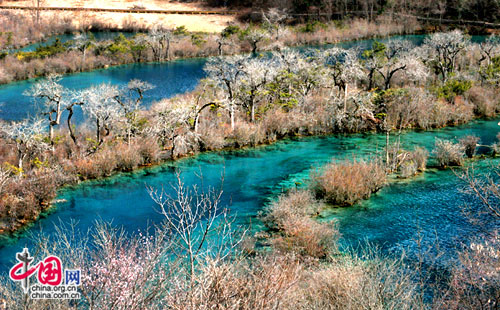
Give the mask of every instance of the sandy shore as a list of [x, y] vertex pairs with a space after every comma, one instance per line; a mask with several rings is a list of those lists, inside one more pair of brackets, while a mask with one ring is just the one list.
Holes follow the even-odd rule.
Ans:
[[[42, 11], [42, 17], [50, 18], [54, 15], [70, 18], [77, 27], [89, 20], [96, 19], [105, 24], [113, 25], [119, 28], [123, 28], [124, 26], [134, 24], [147, 27], [155, 23], [161, 23], [166, 26], [171, 27], [185, 26], [189, 31], [216, 32], [220, 32], [229, 24], [235, 22], [235, 16], [209, 15], [181, 15], [147, 14], [111, 13], [79, 12]], [[138, 1], [128, 0], [117, 0], [105, 1], [91, 0], [87, 1], [69, 0], [42, 0], [41, 6], [48, 7], [75, 7], [129, 9], [129, 8], [138, 7], [151, 10], [156, 9], [162, 10], [199, 11], [207, 9], [196, 3], [181, 3], [165, 1], [147, 0]], [[2, 5], [23, 6], [31, 6], [34, 4], [29, 0], [22, 0], [20, 1], [4, 1]]]

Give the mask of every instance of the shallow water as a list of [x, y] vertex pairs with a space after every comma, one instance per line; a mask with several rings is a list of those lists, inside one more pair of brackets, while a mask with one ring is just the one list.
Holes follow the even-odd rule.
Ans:
[[[271, 199], [275, 199], [283, 190], [304, 183], [312, 169], [328, 162], [332, 157], [337, 159], [370, 157], [383, 148], [385, 136], [373, 134], [361, 134], [345, 136], [315, 137], [282, 141], [272, 145], [246, 150], [209, 153], [133, 173], [120, 175], [101, 181], [86, 182], [78, 186], [62, 190], [58, 198], [67, 201], [58, 204], [55, 211], [38, 222], [18, 239], [13, 238], [0, 241], [0, 271], [9, 268], [15, 253], [25, 246], [30, 246], [28, 233], [52, 235], [56, 233], [54, 225], [76, 219], [80, 231], [87, 231], [97, 220], [110, 221], [115, 225], [122, 226], [129, 232], [146, 229], [150, 225], [161, 222], [162, 217], [148, 196], [146, 185], [157, 187], [164, 186], [167, 191], [172, 191], [169, 185], [175, 179], [174, 168], [180, 169], [187, 184], [200, 183], [197, 174], [202, 173], [204, 186], [217, 186], [220, 182], [221, 173], [225, 173], [223, 203], [229, 206], [239, 225], [251, 225], [254, 230], [262, 228], [257, 215]], [[342, 243], [347, 246], [368, 240], [390, 252], [404, 248], [415, 252], [415, 233], [422, 231], [424, 245], [438, 242], [442, 249], [451, 253], [460, 241], [479, 233], [478, 228], [471, 225], [462, 217], [460, 207], [467, 201], [474, 203], [462, 194], [456, 178], [451, 171], [432, 170], [411, 181], [396, 182], [376, 194], [370, 200], [351, 208], [328, 210], [322, 220], [336, 220], [343, 235]], [[418, 145], [431, 149], [436, 137], [450, 139], [472, 134], [479, 135], [483, 144], [492, 143], [500, 129], [497, 120], [479, 122], [461, 127], [425, 132], [411, 132], [404, 135], [401, 142], [410, 149]], [[484, 160], [479, 165], [479, 171], [487, 171], [496, 160]], [[434, 233], [439, 237], [437, 242]]]
[[[93, 85], [104, 83], [109, 83], [117, 85], [126, 85], [131, 79], [138, 79], [146, 81], [156, 86], [154, 89], [145, 94], [144, 102], [148, 105], [152, 102], [156, 101], [193, 90], [199, 82], [204, 76], [203, 68], [205, 61], [204, 59], [188, 59], [162, 63], [136, 64], [119, 66], [115, 67], [65, 76], [61, 81], [62, 85], [73, 90], [78, 90], [87, 88]], [[0, 85], [0, 119], [9, 120], [20, 120], [30, 116], [36, 115], [38, 108], [30, 97], [24, 96], [23, 93], [31, 87], [36, 80], [28, 80], [4, 85]], [[77, 110], [75, 117], [76, 121], [81, 120], [81, 111]]]

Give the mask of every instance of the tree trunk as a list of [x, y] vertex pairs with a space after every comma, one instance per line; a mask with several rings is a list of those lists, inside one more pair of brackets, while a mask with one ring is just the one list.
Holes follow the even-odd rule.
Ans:
[[96, 142], [100, 145], [101, 143], [100, 138], [101, 140], [100, 133], [100, 123], [99, 119], [97, 119], [96, 124]]
[[23, 157], [24, 157], [22, 152], [19, 148], [18, 150], [18, 166], [20, 173], [21, 174], [22, 174], [23, 164]]
[[167, 61], [171, 60], [170, 59], [170, 40], [171, 39], [167, 40], [167, 46], [166, 53]]
[[370, 69], [369, 76], [369, 83], [368, 90], [371, 90], [373, 87], [373, 79], [375, 71], [373, 68], [371, 71]]
[[389, 144], [390, 132], [388, 131], [386, 131], [386, 164], [389, 168]]
[[71, 120], [73, 115], [73, 109], [72, 107], [68, 107], [69, 114], [67, 119], [67, 123], [71, 139], [72, 139], [76, 147], [78, 147], [78, 144], [76, 136], [74, 134], [73, 129], [71, 124]]
[[39, 28], [40, 26], [40, 0], [37, 0], [36, 18], [37, 27]]
[[54, 134], [54, 124], [51, 122], [49, 125], [49, 138], [51, 146], [54, 146], [54, 140], [53, 142]]
[[257, 52], [257, 47], [258, 49], [257, 45], [257, 42], [252, 42], [252, 54], [256, 54]]
[[251, 105], [251, 122], [254, 123], [255, 121], [255, 105], [253, 102]]
[[346, 82], [344, 89], [345, 90], [344, 93], [344, 113], [347, 113], [347, 101], [348, 89], [348, 85]]
[[218, 46], [218, 55], [221, 56], [222, 56], [222, 42], [219, 41]]
[[231, 130], [233, 131], [235, 126], [234, 115], [234, 103], [231, 103], [230, 110], [231, 126]]
[[86, 48], [84, 48], [83, 53], [83, 60], [82, 62], [81, 71], [85, 70], [84, 69], [86, 58]]

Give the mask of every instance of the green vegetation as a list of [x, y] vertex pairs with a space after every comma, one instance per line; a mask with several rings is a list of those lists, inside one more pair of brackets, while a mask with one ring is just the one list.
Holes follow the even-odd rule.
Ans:
[[37, 47], [35, 51], [31, 52], [18, 52], [14, 55], [20, 60], [29, 61], [35, 59], [42, 59], [50, 57], [66, 52], [68, 49], [69, 44], [62, 44], [59, 39], [56, 39], [54, 43], [50, 45]]
[[445, 82], [443, 85], [436, 88], [436, 93], [438, 98], [442, 98], [448, 100], [446, 101], [452, 102], [455, 97], [464, 95], [467, 91], [471, 89], [473, 85], [472, 81], [463, 79], [452, 78]]
[[[172, 29], [168, 29], [160, 24], [153, 25], [148, 29], [141, 29], [145, 33], [139, 33], [131, 38], [125, 38], [122, 34], [112, 40], [98, 42], [90, 35], [83, 33], [77, 35], [78, 39], [63, 44], [59, 42], [46, 46], [42, 46], [34, 52], [20, 52], [13, 54], [9, 54], [5, 51], [0, 54], [0, 64], [4, 68], [0, 73], [0, 83], [7, 83], [13, 81], [45, 76], [56, 73], [62, 74], [92, 70], [109, 66], [137, 62], [166, 61], [176, 58], [197, 57], [205, 57], [219, 55], [232, 55], [250, 52], [257, 53], [263, 50], [273, 50], [283, 46], [293, 46], [309, 44], [321, 44], [360, 38], [359, 27], [368, 27], [361, 37], [382, 36], [410, 31], [416, 26], [406, 27], [390, 22], [368, 24], [364, 21], [355, 20], [345, 23], [345, 28], [337, 28], [334, 23], [311, 22], [304, 27], [314, 27], [305, 32], [301, 31], [303, 25], [291, 26], [285, 25], [285, 20], [279, 16], [268, 15], [273, 22], [272, 28], [268, 22], [261, 25], [251, 24], [242, 27], [231, 25], [225, 28], [220, 34], [190, 33], [183, 26]], [[0, 40], [6, 36], [0, 36]]]

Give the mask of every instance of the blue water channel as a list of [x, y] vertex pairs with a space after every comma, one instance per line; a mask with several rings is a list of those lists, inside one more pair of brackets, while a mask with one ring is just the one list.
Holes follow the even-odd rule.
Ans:
[[[43, 235], [52, 236], [57, 233], [55, 226], [73, 220], [78, 222], [78, 229], [83, 232], [92, 227], [96, 221], [106, 221], [125, 228], [128, 232], [137, 232], [162, 221], [162, 217], [148, 195], [146, 186], [163, 187], [172, 193], [171, 183], [175, 181], [175, 169], [181, 169], [183, 178], [188, 185], [200, 183], [198, 175], [203, 174], [203, 185], [219, 186], [221, 174], [225, 174], [223, 204], [228, 206], [236, 217], [237, 224], [249, 226], [255, 231], [263, 228], [257, 214], [283, 191], [307, 182], [310, 171], [334, 159], [371, 157], [384, 148], [385, 136], [375, 134], [354, 135], [303, 138], [282, 141], [269, 146], [237, 151], [208, 153], [132, 173], [120, 174], [104, 180], [85, 182], [78, 186], [65, 188], [60, 191], [56, 208], [24, 232], [12, 237], [0, 238], [0, 272], [10, 268], [16, 253], [26, 246], [32, 247], [30, 235]], [[376, 194], [371, 199], [351, 208], [333, 209], [324, 211], [319, 220], [336, 220], [343, 236], [341, 241], [344, 246], [354, 246], [361, 242], [370, 241], [388, 252], [406, 250], [411, 254], [417, 252], [415, 236], [420, 232], [426, 245], [438, 244], [444, 252], [451, 253], [471, 236], [479, 235], [483, 230], [473, 225], [463, 216], [461, 207], [466, 203], [474, 207], [476, 202], [461, 191], [463, 186], [452, 171], [431, 170], [413, 180], [393, 182]], [[203, 76], [203, 59], [193, 59], [160, 64], [127, 65], [105, 70], [68, 76], [63, 79], [64, 85], [71, 88], [82, 88], [102, 82], [124, 84], [133, 78], [144, 79], [158, 86], [148, 97], [148, 102], [192, 90]], [[410, 149], [416, 146], [424, 146], [431, 151], [436, 138], [455, 139], [472, 134], [479, 136], [482, 144], [491, 144], [500, 130], [497, 120], [475, 122], [464, 126], [424, 132], [410, 132], [403, 135], [402, 140], [404, 147]], [[32, 103], [20, 94], [34, 81], [27, 81], [4, 86], [0, 90], [0, 100], [6, 102], [1, 117], [11, 119], [22, 117], [23, 110], [32, 107]], [[488, 172], [492, 165], [498, 165], [498, 159], [487, 159], [476, 164], [479, 172]], [[486, 223], [496, 227], [497, 223]]]
[[[168, 185], [175, 181], [175, 169], [180, 169], [187, 184], [200, 184], [198, 175], [202, 173], [204, 186], [216, 186], [220, 185], [221, 173], [225, 174], [223, 204], [229, 206], [240, 225], [251, 226], [254, 231], [262, 228], [257, 213], [285, 190], [306, 182], [311, 170], [335, 159], [372, 156], [383, 148], [385, 136], [373, 134], [360, 134], [344, 136], [314, 137], [282, 141], [273, 145], [238, 151], [208, 153], [132, 173], [121, 174], [101, 181], [89, 181], [77, 186], [63, 189], [57, 198], [65, 201], [57, 204], [57, 209], [44, 217], [25, 233], [15, 238], [6, 238], [0, 242], [0, 271], [9, 267], [16, 251], [30, 245], [29, 234], [56, 234], [55, 225], [76, 220], [80, 231], [86, 231], [94, 225], [97, 220], [110, 222], [131, 232], [145, 229], [162, 221], [162, 216], [148, 195], [146, 186], [163, 187], [172, 194], [172, 188]], [[463, 185], [459, 183], [453, 172], [449, 170], [442, 171], [432, 169], [413, 180], [394, 182], [376, 194], [369, 200], [354, 207], [326, 210], [321, 220], [336, 220], [343, 235], [342, 243], [346, 246], [369, 241], [387, 251], [396, 251], [404, 249], [410, 252], [416, 250], [415, 237], [418, 231], [423, 235], [423, 243], [430, 245], [438, 244], [444, 252], [452, 253], [467, 238], [481, 233], [480, 228], [470, 224], [461, 211], [466, 202], [473, 206], [476, 202], [462, 192]], [[416, 146], [424, 146], [431, 150], [436, 138], [453, 139], [472, 134], [481, 136], [481, 143], [488, 144], [493, 143], [499, 131], [498, 120], [476, 122], [469, 125], [435, 131], [406, 133], [402, 139], [405, 148], [411, 149]], [[478, 162], [478, 171], [486, 172], [499, 160], [492, 159]]]

